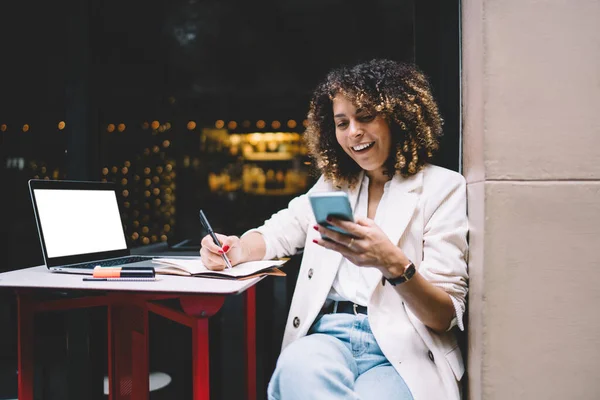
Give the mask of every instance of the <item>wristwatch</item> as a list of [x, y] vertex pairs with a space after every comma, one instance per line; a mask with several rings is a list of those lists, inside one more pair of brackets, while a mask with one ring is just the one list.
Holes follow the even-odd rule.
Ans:
[[411, 262], [405, 269], [402, 275], [399, 276], [394, 278], [385, 278], [391, 285], [395, 286], [408, 281], [409, 280], [413, 277], [416, 271], [414, 264]]

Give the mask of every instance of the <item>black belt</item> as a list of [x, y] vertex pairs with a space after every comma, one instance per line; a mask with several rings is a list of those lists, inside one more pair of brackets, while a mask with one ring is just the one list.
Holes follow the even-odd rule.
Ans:
[[[323, 309], [324, 314], [337, 313], [360, 314], [367, 314], [367, 307], [359, 305], [349, 301], [345, 301], [335, 302], [335, 301]], [[337, 308], [335, 307], [337, 303]]]

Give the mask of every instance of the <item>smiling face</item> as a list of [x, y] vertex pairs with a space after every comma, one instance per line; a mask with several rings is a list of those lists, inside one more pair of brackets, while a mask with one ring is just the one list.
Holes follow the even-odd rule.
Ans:
[[333, 109], [336, 137], [337, 141], [346, 153], [366, 172], [370, 179], [387, 180], [387, 176], [383, 174], [383, 167], [390, 154], [392, 142], [389, 124], [381, 115], [373, 114], [365, 110], [357, 109], [348, 99], [341, 95], [337, 95], [333, 101]]

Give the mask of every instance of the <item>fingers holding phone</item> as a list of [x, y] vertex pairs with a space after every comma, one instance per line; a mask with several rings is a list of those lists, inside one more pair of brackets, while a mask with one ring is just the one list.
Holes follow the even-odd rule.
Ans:
[[[354, 234], [350, 234], [348, 229], [345, 229], [335, 224], [340, 220], [332, 219], [330, 224], [326, 227], [322, 225], [315, 225], [314, 229], [318, 231], [321, 235], [322, 240], [326, 243], [331, 245], [335, 244], [340, 245], [350, 250], [356, 250], [355, 244], [359, 237]], [[315, 243], [322, 244], [317, 241], [316, 240]], [[329, 246], [325, 246], [323, 247], [333, 248]], [[339, 228], [337, 229], [331, 229], [333, 228]], [[341, 233], [342, 229], [344, 233]]]

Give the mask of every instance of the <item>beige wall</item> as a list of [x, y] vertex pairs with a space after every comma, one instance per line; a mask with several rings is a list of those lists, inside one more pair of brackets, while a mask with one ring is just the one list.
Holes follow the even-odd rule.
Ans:
[[471, 292], [469, 297], [468, 394], [469, 399], [600, 399], [600, 27], [600, 0], [463, 0], [463, 75], [464, 173], [468, 180], [471, 252], [470, 257]]

